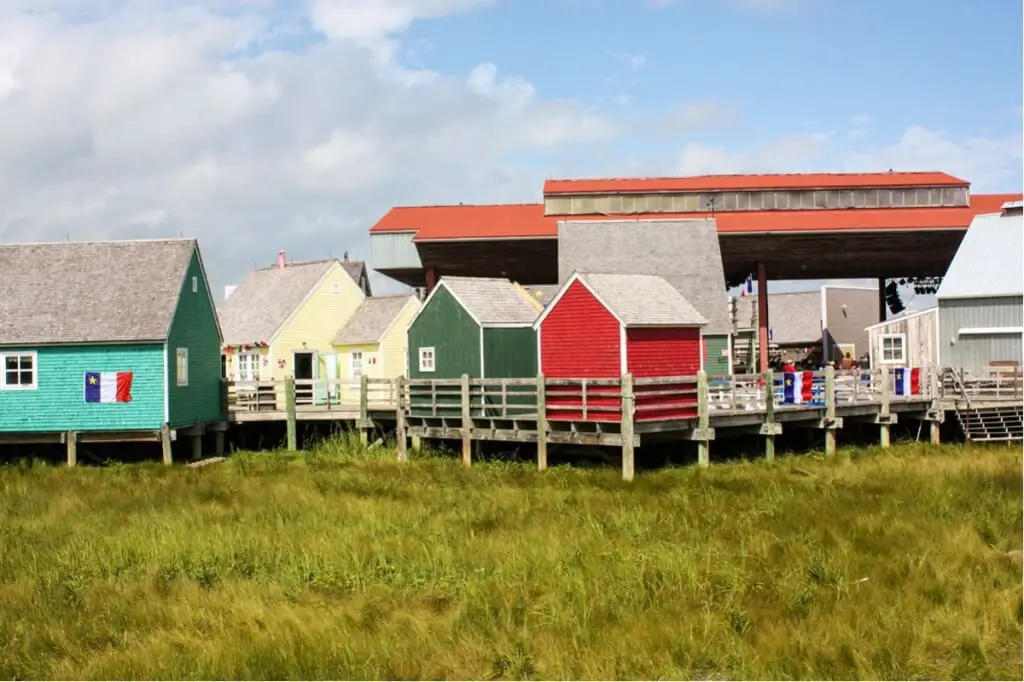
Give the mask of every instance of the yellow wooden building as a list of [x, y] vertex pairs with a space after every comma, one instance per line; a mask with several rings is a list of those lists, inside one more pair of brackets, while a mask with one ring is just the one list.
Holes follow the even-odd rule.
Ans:
[[[226, 299], [217, 307], [224, 338], [224, 376], [243, 385], [273, 380], [280, 381], [291, 374], [297, 380], [296, 403], [305, 404], [325, 401], [331, 387], [324, 380], [340, 376], [333, 341], [339, 329], [347, 324], [364, 300], [371, 294], [367, 271], [364, 262], [332, 259], [313, 261], [288, 262], [282, 251], [275, 265], [253, 270], [236, 286], [226, 288]], [[281, 392], [279, 388], [273, 392], [280, 398]]]
[[369, 378], [393, 378], [406, 375], [407, 347], [407, 333], [410, 322], [419, 310], [421, 303], [415, 295], [367, 297], [346, 324], [339, 329], [332, 343], [336, 352], [343, 401], [357, 400], [361, 377], [365, 375]]

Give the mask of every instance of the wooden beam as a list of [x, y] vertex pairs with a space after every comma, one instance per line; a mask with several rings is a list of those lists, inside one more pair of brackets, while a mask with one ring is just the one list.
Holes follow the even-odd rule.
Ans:
[[18, 445], [41, 444], [59, 444], [64, 442], [66, 435], [65, 433], [32, 433], [30, 434], [0, 434], [0, 445]]
[[708, 377], [706, 372], [702, 369], [698, 372], [697, 383], [698, 413], [698, 426], [697, 431], [700, 435], [698, 441], [698, 466], [706, 468], [710, 465], [710, 439], [707, 435], [710, 428], [708, 385]]
[[891, 374], [888, 366], [883, 366], [881, 372], [880, 397], [880, 405], [877, 419], [880, 429], [880, 444], [882, 448], [888, 448], [890, 445], [890, 430]]
[[472, 427], [471, 410], [470, 379], [468, 374], [463, 374], [461, 378], [461, 411], [462, 433], [462, 458], [463, 462], [466, 466], [470, 466], [472, 462]]
[[405, 385], [402, 377], [396, 377], [393, 382], [396, 404], [395, 417], [396, 421], [395, 432], [397, 457], [398, 461], [403, 462], [408, 460], [406, 427], [405, 424], [405, 410], [404, 397]]
[[168, 424], [164, 423], [161, 428], [159, 434], [162, 450], [162, 458], [164, 466], [171, 466], [173, 462], [171, 431]]
[[67, 461], [67, 465], [70, 469], [77, 465], [77, 439], [75, 431], [70, 431], [66, 433]]
[[826, 413], [825, 420], [825, 452], [826, 456], [832, 455], [836, 454], [837, 440], [836, 428], [840, 428], [837, 424], [836, 412], [835, 369], [831, 363], [825, 366], [825, 409]]
[[[764, 390], [764, 396], [766, 408], [763, 427], [777, 427], [781, 432], [781, 425], [775, 422], [774, 374], [771, 368], [766, 368], [763, 374], [763, 378], [765, 383]], [[765, 433], [765, 457], [767, 461], [773, 462], [775, 458], [775, 433], [769, 428], [769, 432]]]
[[537, 463], [539, 471], [545, 471], [548, 466], [547, 439], [548, 426], [546, 416], [546, 382], [545, 378], [541, 373], [536, 380], [537, 436]]
[[635, 399], [632, 374], [628, 373], [621, 376], [620, 389], [620, 407], [621, 413], [620, 417], [622, 446], [622, 478], [626, 481], [633, 481], [635, 476], [634, 424], [635, 412]]
[[285, 378], [284, 390], [285, 394], [286, 432], [286, 441], [287, 449], [294, 452], [298, 449], [297, 444], [296, 409], [296, 388], [294, 376], [290, 375]]

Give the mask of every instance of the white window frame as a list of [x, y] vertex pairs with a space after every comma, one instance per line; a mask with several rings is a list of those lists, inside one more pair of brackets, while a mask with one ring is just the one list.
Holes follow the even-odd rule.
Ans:
[[436, 372], [436, 352], [435, 347], [418, 347], [419, 372]]
[[[906, 335], [901, 333], [879, 334], [879, 364], [892, 365], [900, 365], [907, 363], [907, 344]], [[897, 359], [886, 359], [886, 341], [898, 340], [899, 353], [900, 357]]]
[[[350, 377], [353, 383], [358, 383], [362, 380], [360, 378], [365, 372], [365, 368], [364, 361], [365, 357], [363, 351], [359, 350], [360, 351], [352, 351], [349, 353]], [[358, 375], [356, 371], [357, 365], [357, 358], [358, 360]]]
[[194, 275], [191, 279], [191, 285], [192, 293], [198, 293], [198, 277]]
[[236, 353], [235, 377], [237, 381], [244, 382], [259, 382], [261, 379], [261, 371], [262, 355], [257, 352], [245, 351]]
[[176, 348], [176, 362], [175, 366], [176, 374], [176, 385], [179, 387], [187, 387], [189, 384], [189, 356], [187, 348]]
[[[37, 390], [38, 386], [38, 355], [36, 351], [21, 351], [0, 354], [0, 390], [9, 391], [14, 391]], [[32, 380], [30, 384], [7, 384], [7, 362], [8, 358], [17, 358], [19, 366], [18, 372], [24, 371], [20, 369], [21, 360], [25, 358], [31, 358], [31, 366]]]

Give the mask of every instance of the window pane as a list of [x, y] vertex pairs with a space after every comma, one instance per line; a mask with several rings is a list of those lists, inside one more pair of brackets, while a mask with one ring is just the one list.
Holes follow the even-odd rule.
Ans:
[[33, 366], [33, 360], [32, 356], [20, 356], [20, 363], [21, 369], [26, 370], [31, 370]]
[[5, 373], [5, 383], [8, 385], [14, 386], [18, 384], [18, 372], [15, 370], [7, 370]]
[[5, 370], [17, 370], [18, 366], [18, 361], [17, 357], [13, 356], [7, 356], [5, 359]]
[[24, 386], [29, 386], [33, 383], [32, 370], [22, 370], [20, 374], [20, 384]]

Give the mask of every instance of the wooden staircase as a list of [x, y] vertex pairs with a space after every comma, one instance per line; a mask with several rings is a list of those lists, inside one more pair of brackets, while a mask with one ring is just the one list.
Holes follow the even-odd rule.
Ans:
[[1007, 378], [1011, 381], [1007, 387], [1006, 376], [1001, 373], [992, 378], [972, 381], [966, 378], [962, 370], [946, 369], [943, 379], [943, 394], [954, 396], [953, 407], [958, 422], [967, 440], [977, 442], [1024, 442], [1024, 403], [1021, 398], [1019, 377], [1015, 373]]

